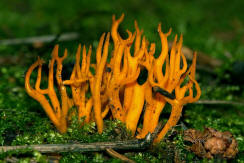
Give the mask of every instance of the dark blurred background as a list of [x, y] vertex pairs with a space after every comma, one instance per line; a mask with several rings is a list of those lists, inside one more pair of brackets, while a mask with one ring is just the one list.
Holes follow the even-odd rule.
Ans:
[[[149, 41], [153, 41], [157, 42], [159, 39], [157, 33], [157, 24], [161, 21], [163, 30], [167, 31], [171, 26], [174, 34], [184, 34], [184, 44], [194, 50], [198, 50], [217, 58], [222, 59], [226, 59], [226, 55], [235, 59], [244, 59], [244, 13], [243, 11], [244, 1], [240, 0], [210, 0], [212, 1], [200, 0], [196, 1], [190, 0], [156, 0], [148, 1], [144, 0], [118, 1], [102, 1], [98, 0], [84, 1], [75, 0], [71, 1], [61, 0], [57, 1], [43, 0], [0, 0], [0, 40], [14, 38], [19, 38], [46, 35], [56, 35], [69, 32], [79, 32], [80, 38], [76, 41], [85, 44], [94, 44], [99, 38], [102, 33], [110, 31], [112, 13], [118, 17], [125, 12], [125, 19], [120, 29], [123, 33], [127, 28], [134, 31], [133, 22], [136, 19], [143, 30]], [[0, 45], [0, 55], [8, 55], [4, 51], [7, 47]], [[26, 49], [22, 48], [17, 51], [11, 51], [11, 55], [21, 52]]]

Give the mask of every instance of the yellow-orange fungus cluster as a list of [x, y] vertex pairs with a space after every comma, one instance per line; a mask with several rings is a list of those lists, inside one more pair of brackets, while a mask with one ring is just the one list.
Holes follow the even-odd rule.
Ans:
[[[79, 45], [76, 54], [76, 62], [70, 76], [69, 80], [62, 80], [62, 62], [67, 56], [67, 49], [61, 58], [58, 54], [58, 45], [55, 46], [49, 64], [48, 85], [46, 89], [40, 89], [42, 66], [43, 62], [40, 58], [28, 69], [25, 79], [25, 87], [28, 94], [33, 98], [39, 102], [59, 132], [64, 133], [67, 131], [68, 123], [70, 117], [76, 115], [80, 118], [84, 117], [86, 123], [95, 121], [99, 133], [103, 133], [103, 118], [110, 118], [122, 121], [136, 138], [144, 138], [149, 132], [153, 132], [158, 124], [160, 115], [166, 103], [169, 103], [172, 107], [171, 113], [169, 118], [165, 125], [154, 140], [155, 143], [160, 141], [171, 128], [176, 125], [181, 115], [183, 105], [197, 101], [201, 93], [200, 87], [195, 79], [196, 59], [196, 52], [194, 55], [191, 66], [187, 66], [187, 62], [185, 57], [181, 50], [183, 39], [181, 35], [178, 41], [176, 34], [170, 53], [169, 51], [167, 38], [171, 33], [171, 28], [167, 33], [163, 33], [161, 29], [161, 24], [158, 25], [158, 32], [161, 39], [161, 53], [155, 57], [155, 44], [150, 42], [142, 35], [143, 31], [139, 29], [136, 21], [134, 34], [127, 29], [128, 37], [124, 40], [118, 32], [118, 28], [124, 17], [124, 14], [117, 20], [113, 15], [111, 33], [102, 34], [96, 52], [96, 63], [90, 63], [92, 49], [90, 45], [88, 52], [84, 46]], [[148, 73], [148, 77], [143, 84], [139, 84], [137, 80], [142, 69], [146, 69]], [[30, 84], [30, 78], [32, 71], [38, 67], [38, 73], [34, 88]], [[56, 76], [57, 86], [54, 85], [54, 63], [56, 66]], [[138, 128], [138, 122], [141, 116], [143, 120], [142, 128]], [[66, 90], [69, 86], [72, 92], [72, 96], [70, 98]], [[73, 106], [77, 109], [77, 113], [70, 111]], [[91, 67], [95, 69], [95, 73], [90, 72]], [[110, 55], [109, 47], [112, 46], [112, 51]], [[112, 37], [113, 44], [109, 46]], [[55, 90], [56, 86], [58, 89], [59, 95]], [[92, 94], [88, 99], [87, 93]], [[108, 63], [108, 56], [112, 57]], [[82, 54], [82, 61], [80, 64], [81, 56]], [[131, 49], [134, 49], [131, 55]]]

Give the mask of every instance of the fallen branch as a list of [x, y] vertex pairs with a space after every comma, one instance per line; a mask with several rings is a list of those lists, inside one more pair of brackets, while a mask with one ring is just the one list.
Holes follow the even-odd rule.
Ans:
[[11, 151], [14, 150], [18, 150], [29, 149], [38, 151], [42, 153], [50, 153], [69, 152], [82, 152], [99, 151], [103, 151], [107, 149], [111, 148], [115, 150], [139, 150], [148, 148], [152, 142], [152, 138], [150, 132], [146, 137], [145, 139], [137, 140], [120, 141], [112, 142], [101, 142], [93, 143], [73, 144], [51, 144], [33, 145], [13, 146], [2, 146], [0, 147], [0, 151], [5, 152]]
[[[224, 63], [221, 60], [210, 57], [210, 55], [208, 55], [202, 52], [198, 52], [198, 59], [197, 59], [199, 64], [205, 67], [207, 68], [205, 69], [212, 70], [207, 67], [216, 68], [222, 65]], [[193, 50], [188, 47], [184, 46], [182, 47], [182, 51], [185, 56], [188, 60], [192, 60], [193, 56]], [[169, 44], [170, 49], [171, 48], [173, 43], [171, 41]]]
[[195, 104], [200, 104], [215, 105], [223, 104], [232, 105], [237, 105], [244, 106], [244, 103], [242, 102], [229, 101], [219, 100], [200, 100], [194, 103]]
[[59, 35], [61, 36], [53, 35], [48, 35], [32, 37], [22, 38], [14, 39], [10, 39], [0, 40], [0, 45], [6, 45], [4, 46], [12, 45], [27, 44], [44, 43], [51, 42], [56, 39], [58, 40], [56, 41], [65, 41], [74, 40], [79, 38], [79, 34], [75, 32], [70, 32], [72, 33], [66, 33]]

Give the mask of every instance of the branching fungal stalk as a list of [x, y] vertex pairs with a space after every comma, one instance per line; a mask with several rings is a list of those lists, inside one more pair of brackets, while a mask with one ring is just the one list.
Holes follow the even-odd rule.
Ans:
[[[157, 59], [154, 55], [156, 46], [155, 43], [150, 43], [145, 37], [135, 21], [135, 32], [133, 33], [127, 30], [128, 36], [125, 40], [120, 36], [118, 29], [124, 18], [124, 13], [117, 21], [114, 15], [112, 18], [111, 38], [113, 43], [111, 52], [109, 51], [110, 37], [110, 33], [102, 34], [96, 52], [96, 63], [91, 63], [92, 48], [90, 45], [87, 53], [85, 44], [82, 49], [79, 44], [76, 54], [76, 61], [69, 80], [62, 81], [62, 64], [67, 55], [66, 48], [63, 57], [58, 57], [58, 44], [54, 48], [49, 65], [48, 82], [47, 89], [40, 89], [42, 65], [45, 62], [39, 58], [27, 71], [25, 79], [25, 87], [28, 94], [40, 103], [50, 119], [60, 133], [66, 133], [70, 116], [86, 117], [84, 123], [95, 121], [99, 133], [103, 133], [103, 119], [109, 117], [124, 122], [128, 130], [139, 139], [144, 138], [149, 132], [153, 132], [158, 124], [161, 113], [166, 103], [169, 103], [172, 107], [171, 114], [167, 122], [154, 141], [156, 143], [163, 139], [167, 132], [179, 121], [184, 104], [195, 102], [200, 98], [201, 92], [199, 85], [195, 79], [196, 59], [196, 52], [194, 55], [192, 63], [187, 70], [187, 62], [185, 57], [181, 50], [183, 41], [182, 34], [177, 42], [177, 35], [175, 36], [172, 47], [169, 54], [168, 42], [167, 38], [171, 33], [171, 28], [166, 34], [162, 31], [160, 23], [158, 26], [158, 31], [161, 41], [161, 51]], [[148, 69], [148, 76], [146, 80], [143, 84], [139, 84], [137, 80], [142, 68]], [[31, 73], [38, 67], [36, 83], [34, 88], [31, 86], [30, 81]], [[57, 86], [54, 85], [54, 65], [56, 61], [56, 76]], [[72, 98], [68, 97], [66, 90], [70, 86], [72, 93]], [[73, 113], [68, 114], [71, 107], [77, 108], [77, 114]], [[143, 120], [142, 128], [138, 128], [138, 123], [141, 116]], [[107, 62], [108, 56], [112, 56], [110, 62]], [[95, 69], [95, 73], [90, 72], [91, 67]], [[58, 87], [59, 95], [54, 89]], [[82, 51], [82, 60], [80, 65], [81, 55]], [[144, 114], [141, 113], [144, 108], [145, 110]], [[89, 93], [91, 97], [85, 96]], [[134, 50], [131, 55], [132, 48]]]

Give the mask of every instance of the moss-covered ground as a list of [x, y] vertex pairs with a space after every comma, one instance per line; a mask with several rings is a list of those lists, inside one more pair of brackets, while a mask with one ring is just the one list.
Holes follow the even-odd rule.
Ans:
[[[188, 0], [163, 1], [159, 0], [145, 1], [134, 0], [128, 1], [101, 1], [97, 0], [91, 1], [69, 1], [61, 0], [57, 1], [41, 0], [0, 0], [0, 40], [12, 38], [18, 38], [51, 34], [57, 35], [68, 32], [78, 32], [81, 36], [78, 40], [62, 42], [60, 44], [61, 49], [68, 48], [69, 54], [73, 56], [79, 42], [80, 43], [93, 46], [93, 52], [101, 34], [110, 30], [112, 13], [118, 16], [125, 12], [125, 19], [119, 30], [123, 33], [127, 28], [133, 30], [133, 22], [135, 18], [150, 42], [154, 41], [158, 45], [160, 40], [156, 29], [158, 23], [162, 22], [163, 31], [167, 31], [171, 26], [173, 30], [173, 35], [182, 33], [184, 37], [184, 45], [194, 50], [201, 51], [212, 57], [224, 61], [223, 65], [213, 70], [214, 74], [199, 70], [196, 75], [202, 90], [201, 99], [236, 101], [244, 101], [244, 82], [239, 82], [244, 73], [239, 73], [233, 65], [238, 62], [244, 62], [244, 1], [238, 0], [214, 0], [210, 1], [200, 0], [196, 1]], [[67, 134], [62, 135], [57, 132], [38, 103], [27, 95], [24, 88], [24, 74], [27, 69], [36, 59], [38, 55], [48, 61], [53, 45], [58, 42], [53, 41], [40, 47], [25, 44], [6, 46], [0, 44], [0, 145], [44, 144], [51, 143], [90, 142], [120, 140], [131, 138], [120, 122], [106, 121], [106, 128], [102, 135], [97, 134], [95, 124], [86, 125], [81, 128], [78, 127], [79, 122], [74, 119], [74, 123], [68, 130]], [[183, 129], [188, 128], [202, 129], [206, 127], [211, 127], [219, 130], [232, 132], [239, 145], [239, 153], [231, 162], [244, 162], [244, 107], [236, 105], [210, 105], [190, 104], [185, 106], [179, 125], [169, 132], [165, 139], [157, 146], [152, 149], [144, 151], [128, 151], [121, 153], [138, 162], [160, 162], [164, 161], [173, 162], [179, 160], [188, 162], [193, 161], [205, 162], [228, 161], [218, 158], [210, 160], [200, 158], [186, 150], [186, 145], [183, 139]], [[62, 153], [60, 162], [119, 162], [119, 160], [112, 158], [104, 152], [92, 152], [90, 153]], [[39, 162], [45, 162], [47, 156], [34, 151], [13, 151], [15, 152], [0, 154], [0, 160], [13, 156], [18, 158], [20, 162], [27, 162], [34, 158]], [[170, 108], [164, 111], [161, 119], [166, 119], [170, 112]], [[156, 46], [157, 54], [160, 50], [160, 45]], [[72, 56], [67, 63], [73, 60]], [[232, 75], [236, 73], [240, 75]]]

